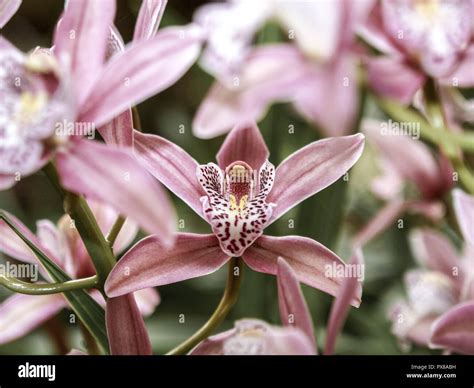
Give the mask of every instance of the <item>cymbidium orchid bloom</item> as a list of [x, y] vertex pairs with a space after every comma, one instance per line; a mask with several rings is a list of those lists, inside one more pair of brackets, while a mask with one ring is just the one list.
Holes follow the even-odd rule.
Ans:
[[[276, 170], [268, 160], [269, 153], [258, 128], [252, 123], [235, 127], [227, 137], [217, 155], [217, 162], [200, 165], [181, 148], [161, 137], [135, 132], [135, 153], [145, 168], [210, 224], [213, 234], [204, 235], [179, 233], [173, 248], [166, 248], [154, 235], [141, 240], [122, 258], [109, 275], [105, 287], [108, 296], [122, 295], [142, 288], [172, 283], [208, 274], [215, 271], [229, 261], [230, 257], [241, 257], [248, 266], [257, 271], [276, 275], [278, 256], [284, 257], [294, 269], [300, 281], [333, 295], [337, 293], [341, 280], [325, 276], [324, 269], [326, 264], [344, 265], [343, 261], [326, 247], [311, 239], [298, 236], [275, 237], [262, 235], [265, 228], [303, 200], [323, 189], [341, 177], [359, 158], [363, 150], [364, 136], [360, 134], [343, 137], [326, 139], [312, 143], [291, 155], [280, 164]], [[356, 297], [353, 302], [356, 306], [360, 302]]]
[[[105, 60], [110, 47], [109, 41], [115, 39], [113, 21], [115, 13], [115, 0], [92, 1], [70, 0], [56, 27], [53, 49], [37, 49], [28, 54], [23, 54], [0, 36], [0, 93], [2, 97], [0, 112], [0, 187], [7, 188], [15, 184], [15, 178], [35, 172], [53, 158], [56, 162], [61, 184], [68, 190], [85, 195], [91, 199], [108, 203], [121, 213], [128, 216], [149, 232], [158, 233], [169, 242], [174, 228], [172, 210], [160, 187], [137, 163], [127, 150], [84, 139], [84, 135], [93, 136], [97, 127], [106, 139], [115, 136], [106, 133], [115, 130], [110, 121], [140, 102], [175, 83], [195, 61], [200, 51], [201, 35], [196, 26], [171, 27], [154, 34], [155, 26], [159, 20], [154, 11], [164, 2], [145, 1], [137, 27], [137, 40]], [[148, 207], [143, 203], [161, 203], [160, 207]]]
[[[305, 301], [296, 275], [293, 269], [283, 258], [279, 257], [277, 263], [277, 281], [280, 317], [283, 327], [278, 327], [271, 325], [264, 321], [255, 319], [243, 319], [235, 322], [234, 328], [222, 333], [210, 337], [203, 341], [190, 352], [191, 355], [315, 355], [319, 353], [314, 333], [314, 327], [310, 312]], [[345, 277], [332, 308], [326, 335], [326, 345], [323, 353], [328, 355], [333, 353], [335, 341], [342, 327], [353, 299], [358, 295], [360, 285], [356, 277]], [[357, 252], [353, 257], [352, 264], [363, 266], [361, 252]]]
[[470, 0], [428, 0], [424, 1], [408, 0], [383, 0], [376, 3], [365, 25], [361, 27], [360, 35], [383, 55], [369, 58], [367, 62], [368, 79], [373, 89], [381, 95], [397, 99], [402, 103], [411, 104], [415, 92], [421, 88], [429, 76], [447, 85], [459, 87], [469, 87], [474, 85], [472, 67], [474, 63], [474, 46], [472, 42], [472, 31], [474, 6]]
[[[447, 159], [442, 155], [436, 160], [429, 148], [424, 144], [406, 134], [395, 132], [390, 132], [390, 123], [371, 119], [362, 121], [362, 130], [367, 136], [369, 143], [375, 148], [382, 174], [373, 180], [371, 190], [376, 196], [386, 202], [385, 206], [379, 212], [363, 229], [359, 231], [355, 239], [358, 245], [364, 245], [388, 227], [399, 217], [406, 212], [422, 215], [434, 221], [440, 220], [445, 212], [444, 206], [441, 201], [442, 195], [448, 192], [453, 185], [453, 171]], [[411, 136], [417, 136], [414, 132]]]
[[[370, 9], [372, 1], [322, 0], [318, 1], [280, 0], [256, 1], [241, 0], [215, 4], [207, 4], [200, 8], [195, 16], [196, 22], [202, 25], [207, 32], [207, 45], [202, 58], [202, 66], [218, 79], [199, 108], [193, 123], [193, 130], [197, 137], [208, 138], [228, 132], [240, 120], [260, 120], [273, 102], [293, 102], [295, 107], [303, 116], [316, 123], [327, 136], [337, 136], [347, 134], [352, 130], [358, 107], [358, 90], [356, 48], [354, 40], [354, 33], [357, 25], [362, 22]], [[254, 36], [268, 20], [276, 20], [295, 44], [287, 43], [250, 46]]]
[[441, 233], [431, 229], [421, 229], [413, 231], [411, 238], [411, 244], [415, 257], [424, 268], [412, 270], [405, 276], [405, 282], [408, 299], [398, 303], [392, 308], [391, 316], [393, 323], [392, 329], [395, 335], [403, 341], [413, 342], [419, 345], [444, 348], [456, 352], [474, 354], [474, 328], [473, 324], [474, 302], [474, 259], [473, 240], [469, 240], [472, 236], [472, 222], [474, 214], [474, 198], [458, 190], [454, 190], [454, 200], [457, 219], [466, 240], [463, 252], [459, 253], [448, 238]]
[[[95, 275], [94, 267], [82, 241], [69, 216], [63, 216], [56, 225], [48, 220], [41, 220], [37, 222], [37, 234], [34, 234], [14, 216], [9, 215], [21, 232], [43, 251], [73, 279], [78, 279]], [[68, 303], [62, 294], [38, 295], [15, 294], [4, 301], [0, 304], [0, 345], [23, 336], [57, 314], [64, 308], [68, 308]], [[38, 265], [38, 261], [34, 254], [22, 240], [2, 221], [0, 221], [0, 252], [9, 256], [21, 262]], [[153, 313], [160, 300], [159, 296], [156, 290], [150, 288], [135, 293], [136, 302], [142, 315], [147, 316]], [[101, 230], [105, 233], [109, 231], [117, 217], [117, 213], [107, 206], [94, 202], [91, 206]], [[114, 246], [114, 254], [121, 254], [132, 242], [138, 230], [137, 226], [128, 220], [117, 237]], [[105, 307], [105, 302], [101, 294], [97, 290], [90, 292], [95, 300]], [[40, 269], [43, 279], [51, 281], [46, 272]], [[125, 319], [125, 315], [115, 319], [122, 323]]]

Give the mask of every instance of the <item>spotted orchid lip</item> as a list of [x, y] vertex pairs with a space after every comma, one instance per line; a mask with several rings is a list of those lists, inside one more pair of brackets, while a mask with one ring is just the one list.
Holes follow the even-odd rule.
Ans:
[[197, 171], [197, 178], [207, 195], [201, 198], [204, 213], [211, 226], [214, 233], [218, 239], [222, 250], [230, 256], [240, 256], [263, 232], [264, 228], [268, 225], [272, 212], [273, 204], [266, 203], [266, 198], [272, 188], [275, 174], [275, 167], [267, 161], [261, 166], [258, 175], [246, 162], [236, 161], [227, 166], [224, 171], [214, 163], [198, 166]]

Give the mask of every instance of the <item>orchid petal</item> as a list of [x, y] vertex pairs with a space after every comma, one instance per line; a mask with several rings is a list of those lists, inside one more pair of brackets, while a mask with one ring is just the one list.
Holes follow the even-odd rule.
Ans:
[[[226, 198], [223, 190], [224, 184], [224, 175], [221, 169], [214, 163], [198, 166], [196, 173], [197, 177], [207, 195], [201, 198], [203, 205], [203, 212], [213, 231], [219, 240], [221, 249], [231, 257], [239, 257], [263, 232], [271, 217], [273, 205], [266, 202], [266, 198], [273, 185], [275, 174], [275, 167], [267, 161], [262, 166], [259, 172], [258, 185], [258, 193], [248, 201], [248, 196], [237, 199], [229, 190], [229, 197]], [[253, 179], [246, 176], [247, 183], [249, 188]], [[248, 169], [245, 174], [252, 174]], [[226, 175], [226, 179], [233, 179]], [[243, 189], [239, 182], [239, 188]]]
[[370, 58], [367, 63], [367, 75], [371, 88], [378, 94], [384, 97], [394, 99], [403, 104], [408, 105], [412, 103], [414, 95], [423, 85], [426, 80], [426, 76], [419, 71], [411, 67], [400, 58], [382, 57]]
[[[332, 271], [332, 267], [345, 267], [345, 263], [335, 254], [321, 244], [309, 238], [297, 236], [274, 237], [263, 235], [254, 244], [245, 251], [242, 257], [246, 264], [256, 271], [269, 274], [276, 275], [278, 271], [277, 261], [279, 257], [284, 257], [296, 274], [298, 280], [310, 286], [321, 290], [331, 295], [336, 296], [343, 280], [340, 276], [331, 276], [326, 271]], [[358, 293], [354, 298], [352, 302], [353, 306], [358, 306], [360, 302], [361, 287]]]
[[54, 316], [59, 313], [59, 311], [67, 306], [66, 301], [63, 296], [59, 294], [49, 295], [32, 295], [16, 294], [3, 301], [0, 305], [0, 344], [4, 344], [22, 337]]
[[360, 230], [358, 232], [354, 238], [354, 244], [358, 246], [364, 246], [392, 225], [395, 221], [406, 209], [406, 203], [400, 200], [394, 200], [389, 202]]
[[305, 300], [296, 275], [291, 267], [283, 258], [279, 257], [277, 263], [277, 277], [280, 318], [284, 326], [293, 326], [299, 328], [302, 332], [306, 334], [311, 341], [315, 349], [317, 349], [314, 333], [313, 323], [310, 312]]
[[421, 215], [434, 222], [440, 221], [445, 215], [446, 211], [445, 206], [441, 201], [437, 200], [414, 200], [406, 202], [406, 210], [413, 214], [417, 214]]
[[148, 171], [171, 191], [180, 198], [199, 215], [203, 218], [202, 208], [202, 204], [199, 199], [205, 194], [196, 177], [196, 171], [198, 164], [187, 152], [173, 143], [161, 137], [154, 135], [141, 133], [137, 131], [135, 133], [135, 153], [142, 164]]
[[222, 333], [208, 338], [196, 347], [190, 354], [193, 355], [315, 355], [314, 346], [305, 334], [300, 330], [296, 328], [290, 327], [281, 328], [272, 326], [263, 321], [255, 319], [243, 319], [235, 322], [234, 328]]
[[106, 59], [107, 60], [109, 60], [115, 54], [123, 52], [125, 49], [125, 45], [122, 37], [120, 33], [117, 28], [113, 25], [111, 25], [109, 31], [109, 37], [107, 46]]
[[8, 21], [12, 18], [19, 8], [22, 2], [22, 0], [0, 0], [0, 29], [4, 27]]
[[123, 53], [114, 56], [103, 70], [97, 77], [94, 88], [88, 96], [80, 111], [80, 122], [92, 122], [99, 127], [130, 107], [167, 88], [176, 82], [192, 65], [199, 54], [201, 43], [200, 32], [193, 26], [186, 27], [171, 27], [163, 30], [151, 39], [128, 46]]
[[420, 5], [412, 2], [388, 1], [382, 1], [382, 14], [385, 28], [391, 39], [396, 40], [399, 45], [414, 58], [419, 61], [425, 72], [436, 78], [447, 74], [458, 61], [458, 57], [468, 45], [471, 35], [471, 25], [472, 5], [471, 0], [461, 0], [457, 1], [441, 0], [434, 6], [429, 3]]
[[105, 143], [125, 147], [131, 147], [133, 144], [133, 126], [132, 113], [130, 109], [127, 109], [126, 111], [120, 114], [116, 117], [103, 126], [97, 129], [99, 132], [103, 139], [104, 139]]
[[317, 354], [311, 340], [307, 337], [305, 333], [300, 330], [290, 327], [280, 328], [274, 327], [269, 333], [267, 337], [267, 345], [268, 349], [266, 354], [273, 355], [315, 355]]
[[[89, 202], [90, 207], [103, 234], [105, 235], [110, 232], [119, 215], [113, 208], [103, 203], [90, 201]], [[114, 245], [114, 251], [117, 255], [121, 253], [132, 243], [138, 232], [138, 228], [137, 224], [128, 219], [124, 223], [119, 233], [116, 238]]]
[[362, 124], [363, 131], [379, 152], [382, 158], [388, 162], [403, 178], [416, 184], [423, 195], [429, 198], [440, 189], [440, 186], [444, 184], [441, 179], [439, 167], [429, 149], [426, 145], [407, 136], [396, 134], [390, 135], [389, 128], [390, 123], [373, 120], [364, 120]]
[[465, 193], [459, 189], [455, 189], [453, 192], [453, 201], [457, 220], [465, 240], [474, 247], [474, 197]]
[[[37, 259], [34, 253], [20, 237], [2, 220], [0, 220], [0, 251], [3, 253], [8, 255], [17, 260], [29, 263], [38, 263]], [[41, 244], [38, 238], [16, 217], [4, 211], [10, 220], [14, 223], [16, 228], [27, 238], [37, 246], [41, 247]]]
[[310, 144], [289, 156], [276, 169], [275, 185], [267, 198], [267, 203], [276, 203], [270, 223], [274, 221], [300, 202], [322, 190], [333, 183], [349, 170], [356, 162], [362, 153], [364, 145], [364, 136], [360, 134], [350, 136], [324, 139]]
[[243, 123], [238, 125], [229, 133], [217, 154], [216, 158], [220, 167], [225, 170], [225, 168], [234, 162], [238, 161], [242, 161], [248, 164], [255, 170], [259, 170], [261, 166], [265, 163], [269, 156], [269, 152], [261, 133], [257, 126], [253, 121], [248, 123]]
[[211, 138], [225, 133], [232, 129], [238, 123], [258, 120], [263, 117], [268, 106], [275, 101], [293, 101], [297, 92], [306, 81], [309, 65], [306, 59], [296, 47], [284, 44], [278, 44], [254, 49], [248, 56], [246, 61], [243, 65], [242, 72], [236, 76], [232, 85], [217, 83], [213, 85], [198, 110], [193, 121], [193, 133], [199, 138]]
[[386, 33], [384, 25], [384, 21], [382, 15], [380, 2], [376, 2], [375, 6], [371, 10], [366, 21], [362, 25], [358, 26], [358, 34], [369, 44], [380, 52], [388, 55], [392, 57], [401, 56], [401, 53], [392, 39]]
[[52, 258], [56, 263], [70, 275], [73, 275], [74, 265], [74, 260], [71, 254], [70, 248], [65, 238], [58, 229], [55, 224], [48, 220], [39, 220], [37, 223], [37, 236], [43, 247], [44, 247], [53, 255]]
[[466, 88], [474, 86], [474, 72], [472, 71], [474, 64], [474, 45], [471, 44], [466, 50], [463, 54], [461, 59], [458, 65], [454, 71], [448, 76], [442, 80], [444, 84], [451, 86], [455, 86], [461, 88]]
[[295, 40], [297, 45], [309, 56], [322, 62], [330, 60], [336, 53], [340, 45], [343, 31], [343, 8], [346, 2], [332, 1], [300, 1], [294, 2], [280, 1], [276, 3], [276, 17], [281, 20], [287, 30], [294, 31]]
[[196, 346], [188, 355], [198, 355], [196, 356], [205, 355], [224, 355], [224, 345], [227, 340], [233, 337], [236, 333], [236, 328], [231, 329], [226, 331], [209, 337]]
[[115, 298], [108, 298], [106, 308], [106, 318], [107, 334], [109, 339], [111, 355], [152, 355], [151, 345], [145, 325], [134, 298], [133, 294], [129, 294]]
[[320, 67], [316, 67], [310, 72], [306, 78], [306, 82], [299, 89], [294, 102], [296, 108], [301, 114], [317, 124], [318, 127], [328, 136], [340, 136], [348, 134], [354, 129], [358, 111], [359, 99], [358, 82], [356, 76], [356, 66], [355, 59], [350, 53], [345, 53], [329, 64]]
[[422, 264], [431, 270], [440, 272], [453, 279], [454, 273], [457, 277], [457, 270], [461, 264], [460, 258], [453, 245], [450, 240], [438, 231], [426, 228], [413, 230], [410, 235], [410, 244], [416, 259]]
[[136, 23], [134, 32], [133, 41], [136, 42], [143, 40], [149, 39], [155, 35], [158, 29], [160, 23], [167, 4], [167, 0], [143, 0], [139, 12]]
[[200, 65], [207, 72], [225, 83], [238, 72], [252, 47], [252, 41], [255, 35], [271, 14], [273, 6], [272, 2], [264, 1], [255, 2], [244, 1], [230, 2], [208, 3], [199, 7], [193, 16], [193, 20], [206, 31], [206, 46], [200, 59]]
[[440, 317], [432, 324], [431, 342], [434, 347], [441, 347], [449, 349], [459, 353], [474, 354], [474, 302], [467, 302], [455, 306]]
[[[361, 287], [360, 280], [355, 276], [350, 276], [344, 278], [340, 289], [332, 306], [328, 325], [325, 350], [324, 352], [326, 355], [333, 354], [334, 349], [337, 337], [345, 321], [353, 299], [360, 296], [359, 291]], [[363, 266], [363, 258], [361, 250], [357, 249], [354, 253], [350, 263], [353, 266]]]
[[67, 150], [57, 154], [58, 171], [62, 185], [69, 190], [85, 195], [91, 199], [107, 203], [113, 207], [118, 213], [129, 217], [150, 233], [158, 233], [164, 241], [171, 243], [173, 236], [175, 216], [171, 204], [158, 184], [139, 164], [135, 159], [122, 149], [118, 149], [95, 142], [84, 140], [78, 140]]
[[90, 1], [74, 0], [68, 0], [64, 13], [57, 26], [54, 38], [54, 50], [59, 59], [72, 71], [77, 97], [77, 104], [80, 105], [91, 88], [98, 71], [102, 68], [105, 58], [108, 40], [109, 26], [113, 24], [116, 6], [113, 0]]
[[14, 175], [8, 175], [0, 174], [0, 191], [7, 190], [14, 186], [16, 183], [17, 182]]
[[125, 254], [111, 272], [105, 284], [105, 289], [108, 296], [115, 297], [146, 288], [164, 285], [201, 276], [214, 272], [227, 262], [229, 258], [220, 248], [217, 238], [213, 235], [206, 235], [179, 233], [174, 246], [170, 248], [165, 247], [156, 236], [150, 236], [140, 241]]
[[146, 317], [151, 315], [155, 311], [156, 307], [160, 304], [161, 300], [160, 296], [157, 290], [153, 288], [146, 288], [148, 289], [143, 289], [135, 292], [134, 294], [137, 305], [140, 312], [142, 316]]

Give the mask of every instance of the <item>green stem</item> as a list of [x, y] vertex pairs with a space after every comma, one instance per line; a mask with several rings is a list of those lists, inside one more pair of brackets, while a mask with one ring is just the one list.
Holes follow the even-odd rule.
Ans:
[[44, 295], [60, 293], [72, 290], [94, 288], [97, 284], [97, 276], [94, 276], [86, 278], [58, 283], [53, 283], [37, 284], [24, 282], [15, 278], [2, 275], [0, 275], [0, 284], [12, 291], [19, 293], [31, 295]]
[[125, 222], [125, 218], [123, 216], [119, 215], [113, 225], [106, 238], [107, 241], [110, 247], [111, 248], [112, 248]]
[[44, 169], [44, 171], [52, 183], [58, 190], [64, 202], [64, 209], [70, 216], [74, 220], [75, 226], [81, 237], [94, 264], [98, 277], [98, 286], [103, 292], [103, 286], [108, 275], [116, 262], [115, 258], [109, 244], [103, 235], [92, 212], [84, 198], [72, 193], [66, 191], [61, 187], [56, 170], [53, 164], [49, 163]]
[[460, 150], [474, 152], [474, 135], [466, 133], [454, 133], [449, 130], [434, 87], [431, 83], [429, 83], [425, 95], [427, 99], [427, 111], [431, 124], [419, 114], [414, 111], [399, 104], [391, 100], [379, 98], [375, 99], [380, 108], [390, 117], [400, 122], [415, 122], [420, 124], [420, 136], [424, 139], [438, 146], [450, 160], [459, 177], [462, 184], [470, 193], [474, 193], [474, 175], [465, 164]]
[[75, 221], [75, 225], [79, 233], [87, 248], [96, 269], [99, 280], [99, 285], [102, 287], [108, 275], [114, 266], [116, 261], [112, 251], [108, 243], [102, 233], [92, 212], [84, 198], [78, 196], [69, 192], [65, 199], [65, 210], [71, 217]]
[[[211, 335], [224, 320], [238, 299], [241, 280], [241, 273], [243, 267], [241, 258], [232, 258], [228, 266], [228, 272], [226, 288], [219, 304], [214, 312], [207, 322], [194, 334], [182, 343], [167, 353], [169, 355], [178, 355], [187, 353], [199, 343]], [[235, 275], [236, 268], [238, 274]]]
[[[436, 127], [427, 122], [422, 116], [413, 110], [406, 107], [392, 100], [375, 97], [375, 100], [380, 108], [389, 116], [400, 122], [415, 122], [420, 124], [420, 136], [427, 141], [444, 148], [450, 158], [455, 154], [453, 147], [458, 146], [466, 151], [474, 152], [474, 135], [469, 133], [455, 133], [447, 131], [442, 127]], [[434, 106], [430, 106], [430, 110], [432, 110]], [[437, 119], [435, 122], [439, 122]]]
[[[433, 128], [442, 131], [443, 133], [452, 134], [450, 130], [446, 115], [440, 103], [440, 97], [438, 87], [436, 83], [433, 79], [429, 79], [424, 88], [428, 119], [429, 119]], [[446, 143], [439, 145], [446, 155], [447, 154], [454, 168], [458, 173], [461, 182], [470, 193], [474, 193], [474, 177], [472, 173], [465, 164], [460, 145]]]

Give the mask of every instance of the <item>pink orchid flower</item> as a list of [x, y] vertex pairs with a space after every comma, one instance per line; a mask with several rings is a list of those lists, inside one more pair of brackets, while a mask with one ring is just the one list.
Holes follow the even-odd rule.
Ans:
[[[56, 227], [50, 220], [41, 220], [37, 222], [37, 234], [33, 234], [24, 224], [13, 216], [9, 215], [19, 229], [69, 275], [73, 279], [93, 276], [95, 272], [90, 258], [69, 216], [63, 216]], [[68, 308], [68, 303], [62, 294], [38, 295], [15, 294], [0, 304], [0, 344], [10, 342], [23, 336], [56, 315], [64, 308]], [[5, 254], [21, 262], [38, 265], [37, 258], [24, 242], [2, 221], [0, 221], [0, 252]], [[139, 323], [142, 319], [139, 314], [146, 316], [151, 315], [161, 300], [155, 289], [148, 288], [134, 294], [139, 313], [132, 320]], [[91, 206], [103, 233], [109, 231], [117, 217], [117, 213], [110, 207], [94, 202]], [[138, 230], [137, 226], [130, 221], [126, 221], [114, 244], [114, 253], [119, 254], [125, 250], [133, 240]], [[101, 294], [97, 290], [90, 293], [98, 303], [105, 307], [105, 302]], [[122, 325], [129, 321], [125, 314], [120, 314], [120, 319], [116, 318], [117, 324]], [[134, 296], [127, 296], [127, 301], [136, 309], [135, 300], [129, 301]], [[41, 267], [40, 272], [44, 278], [50, 280], [48, 275]], [[110, 317], [110, 310], [108, 305], [107, 313]]]
[[[280, 317], [283, 327], [275, 327], [262, 320], [252, 319], [244, 319], [235, 322], [234, 328], [222, 333], [210, 337], [199, 344], [189, 353], [193, 355], [318, 355], [318, 350], [314, 333], [312, 318], [299, 284], [297, 276], [292, 268], [283, 258], [279, 257], [277, 263], [277, 280]], [[356, 277], [345, 277], [339, 292], [331, 310], [326, 339], [324, 354], [328, 355], [333, 353], [335, 342], [344, 322], [352, 301], [358, 294], [360, 285]], [[353, 256], [352, 264], [361, 265], [363, 260], [360, 251]]]
[[369, 82], [374, 90], [381, 95], [396, 99], [403, 103], [411, 103], [415, 92], [421, 88], [429, 76], [447, 85], [465, 87], [474, 86], [474, 79], [472, 69], [474, 58], [474, 46], [472, 42], [472, 19], [474, 8], [471, 0], [429, 0], [425, 1], [405, 0], [383, 0], [376, 3], [365, 25], [361, 27], [360, 35], [383, 55], [367, 59], [367, 67]]
[[4, 27], [17, 11], [19, 8], [22, 2], [22, 0], [0, 0], [0, 29]]
[[[242, 0], [216, 4], [208, 4], [201, 7], [194, 18], [207, 32], [207, 46], [201, 62], [204, 68], [218, 78], [199, 108], [193, 122], [193, 131], [197, 137], [210, 138], [227, 132], [240, 120], [258, 120], [263, 118], [269, 106], [274, 102], [291, 102], [302, 115], [318, 125], [327, 136], [338, 136], [350, 133], [358, 110], [358, 84], [356, 76], [356, 47], [354, 41], [355, 28], [368, 14], [372, 1], [347, 1], [343, 0], [321, 1], [271, 1], [253, 2]], [[289, 37], [295, 44], [287, 43], [250, 46], [254, 36], [268, 20], [276, 20], [287, 32]]]
[[[416, 258], [424, 268], [409, 271], [405, 278], [408, 300], [397, 303], [392, 310], [391, 317], [393, 321], [392, 330], [399, 339], [425, 346], [441, 347], [456, 352], [474, 354], [474, 327], [472, 323], [472, 314], [474, 307], [474, 289], [473, 240], [469, 240], [468, 234], [464, 233], [466, 240], [464, 251], [460, 254], [446, 236], [434, 230], [426, 228], [412, 231], [410, 242]], [[472, 235], [472, 221], [474, 214], [474, 198], [458, 190], [454, 190], [454, 196], [456, 215], [462, 231]]]
[[[201, 43], [200, 31], [195, 26], [173, 27], [164, 29], [147, 40], [147, 28], [152, 28], [159, 18], [146, 14], [147, 6], [155, 7], [155, 2], [146, 2], [139, 18], [137, 40], [105, 61], [109, 42], [114, 36], [110, 31], [115, 13], [115, 0], [92, 1], [70, 0], [56, 28], [53, 50], [37, 49], [25, 56], [0, 36], [0, 93], [2, 97], [0, 128], [0, 186], [6, 188], [15, 183], [15, 178], [33, 173], [54, 156], [62, 185], [68, 190], [85, 195], [91, 199], [107, 203], [123, 214], [130, 217], [148, 232], [158, 233], [170, 243], [173, 229], [173, 211], [161, 188], [137, 163], [127, 150], [88, 140], [81, 136], [105, 125], [135, 104], [168, 87], [181, 77], [197, 58]], [[145, 206], [145, 203], [160, 203], [162, 208]]]
[[[178, 233], [174, 247], [166, 248], [154, 235], [141, 240], [122, 258], [109, 275], [105, 285], [108, 296], [119, 296], [142, 288], [172, 283], [212, 273], [226, 263], [232, 257], [241, 256], [248, 266], [257, 271], [276, 275], [278, 256], [285, 257], [296, 272], [300, 281], [335, 296], [341, 284], [340, 279], [324, 276], [324, 265], [333, 263], [343, 265], [343, 261], [326, 247], [311, 239], [298, 236], [275, 237], [262, 235], [265, 228], [303, 200], [323, 189], [341, 177], [359, 158], [363, 150], [364, 138], [361, 134], [343, 137], [326, 139], [312, 143], [291, 155], [275, 169], [268, 159], [269, 153], [259, 130], [254, 124], [237, 126], [227, 137], [217, 155], [218, 164], [210, 163], [201, 166], [181, 148], [161, 137], [135, 132], [135, 154], [148, 171], [185, 202], [199, 215], [210, 224], [213, 234], [204, 235], [185, 233]], [[356, 297], [352, 303], [359, 303]]]
[[[357, 245], [364, 245], [382, 232], [405, 212], [420, 214], [434, 221], [438, 221], [443, 217], [445, 210], [441, 200], [442, 195], [448, 192], [454, 183], [450, 163], [441, 155], [437, 161], [428, 147], [421, 142], [407, 135], [395, 133], [390, 135], [388, 128], [384, 133], [384, 128], [388, 127], [389, 123], [376, 120], [363, 120], [362, 129], [377, 153], [382, 174], [373, 180], [371, 188], [373, 193], [387, 203], [372, 220], [360, 231], [354, 239]], [[414, 188], [414, 197], [408, 198], [404, 193], [408, 187]]]

